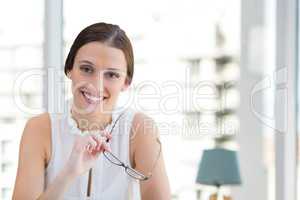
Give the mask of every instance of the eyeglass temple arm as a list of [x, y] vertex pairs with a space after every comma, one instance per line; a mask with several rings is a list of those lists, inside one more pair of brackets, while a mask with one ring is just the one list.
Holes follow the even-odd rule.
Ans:
[[[109, 133], [112, 133], [112, 131], [114, 128], [117, 122], [120, 118], [126, 111], [125, 111], [121, 114], [120, 114], [113, 125], [113, 126], [110, 131]], [[106, 142], [109, 142], [109, 138], [108, 139], [107, 137]]]
[[160, 138], [156, 138], [157, 143], [158, 141], [159, 147], [159, 151], [156, 159], [148, 176], [144, 176], [147, 178], [145, 180], [149, 179], [151, 177], [154, 170], [160, 157], [161, 153], [161, 143], [159, 139]]

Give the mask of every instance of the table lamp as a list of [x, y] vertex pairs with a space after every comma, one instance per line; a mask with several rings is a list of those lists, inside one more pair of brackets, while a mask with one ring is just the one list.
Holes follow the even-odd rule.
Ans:
[[241, 181], [236, 152], [231, 150], [227, 150], [222, 148], [214, 148], [216, 149], [204, 150], [202, 158], [200, 163], [198, 172], [196, 180], [197, 183], [205, 185], [211, 185], [216, 186], [218, 190], [217, 195], [219, 199], [219, 191], [221, 186], [226, 185], [240, 185]]

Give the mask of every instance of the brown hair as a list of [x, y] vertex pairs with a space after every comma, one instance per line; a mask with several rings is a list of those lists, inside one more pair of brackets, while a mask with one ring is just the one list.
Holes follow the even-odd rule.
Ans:
[[109, 24], [101, 22], [102, 23], [96, 23], [89, 26], [83, 29], [78, 35], [73, 43], [71, 47], [65, 63], [64, 70], [65, 74], [67, 75], [69, 71], [73, 69], [74, 60], [77, 53], [80, 48], [84, 45], [90, 42], [97, 41], [102, 42], [107, 45], [121, 50], [124, 53], [127, 64], [127, 75], [128, 83], [129, 85], [132, 81], [134, 70], [134, 58], [132, 46], [130, 41], [125, 32], [117, 25]]

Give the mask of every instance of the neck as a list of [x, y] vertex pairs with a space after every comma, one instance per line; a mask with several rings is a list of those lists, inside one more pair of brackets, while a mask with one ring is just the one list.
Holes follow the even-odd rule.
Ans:
[[106, 126], [112, 122], [112, 114], [110, 113], [105, 114], [103, 113], [97, 113], [81, 114], [76, 112], [72, 109], [71, 108], [71, 113], [72, 117], [77, 123], [78, 128], [83, 131], [88, 130], [103, 130]]

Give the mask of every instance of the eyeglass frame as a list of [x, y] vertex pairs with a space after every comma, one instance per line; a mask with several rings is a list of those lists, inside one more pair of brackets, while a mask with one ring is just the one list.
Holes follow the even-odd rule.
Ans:
[[[157, 137], [156, 140], [158, 142], [159, 146], [159, 150], [158, 155], [148, 176], [134, 169], [120, 160], [120, 159], [111, 152], [105, 150], [104, 149], [103, 154], [106, 158], [109, 161], [113, 164], [124, 168], [126, 173], [133, 178], [138, 180], [141, 181], [145, 181], [150, 179], [158, 161], [161, 153], [161, 143], [159, 139]], [[109, 133], [113, 133], [112, 132], [116, 124], [121, 117], [126, 111], [125, 111], [121, 114], [120, 114], [116, 121], [115, 120], [114, 124]], [[139, 178], [134, 176], [127, 171], [130, 170], [135, 173], [142, 177], [143, 178]], [[120, 163], [116, 163], [111, 160], [108, 156], [107, 154], [108, 154], [118, 161]], [[109, 142], [109, 139], [107, 139], [106, 142]]]

